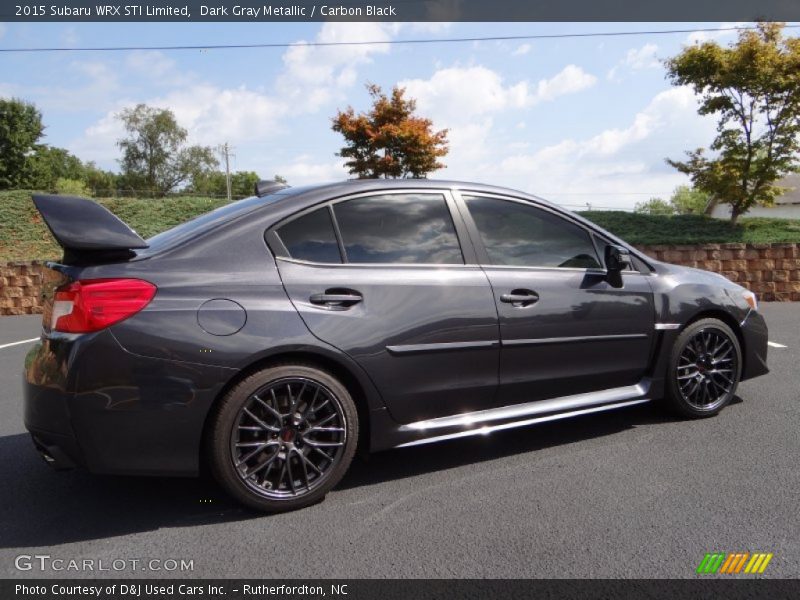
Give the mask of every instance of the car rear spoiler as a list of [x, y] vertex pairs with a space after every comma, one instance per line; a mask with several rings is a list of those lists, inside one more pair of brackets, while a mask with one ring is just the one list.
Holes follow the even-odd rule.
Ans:
[[64, 249], [64, 263], [75, 263], [96, 262], [132, 258], [134, 249], [143, 249], [148, 247], [147, 242], [115, 215], [99, 204], [86, 198], [70, 196], [36, 194], [32, 196], [34, 204], [59, 245]]

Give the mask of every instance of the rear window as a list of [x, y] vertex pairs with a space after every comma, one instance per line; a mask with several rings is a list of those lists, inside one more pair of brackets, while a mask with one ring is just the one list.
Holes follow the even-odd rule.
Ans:
[[247, 198], [227, 204], [209, 212], [200, 215], [163, 232], [151, 237], [146, 240], [149, 247], [144, 253], [165, 249], [176, 245], [190, 238], [195, 237], [226, 222], [270, 204], [281, 198], [301, 192], [304, 188], [288, 188], [264, 197], [253, 197]]
[[323, 207], [293, 220], [279, 228], [277, 232], [278, 236], [288, 252], [291, 258], [320, 263], [341, 263], [339, 248], [329, 210], [327, 207]]

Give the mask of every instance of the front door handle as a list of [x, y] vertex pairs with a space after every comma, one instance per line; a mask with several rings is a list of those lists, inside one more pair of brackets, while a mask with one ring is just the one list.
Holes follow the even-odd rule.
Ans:
[[514, 289], [510, 293], [502, 294], [500, 297], [501, 302], [508, 303], [515, 307], [524, 307], [529, 306], [535, 303], [539, 300], [539, 296], [535, 291], [524, 289]]
[[339, 309], [347, 308], [360, 302], [364, 299], [361, 294], [353, 290], [325, 290], [327, 292], [312, 294], [309, 299], [312, 304], [328, 308]]

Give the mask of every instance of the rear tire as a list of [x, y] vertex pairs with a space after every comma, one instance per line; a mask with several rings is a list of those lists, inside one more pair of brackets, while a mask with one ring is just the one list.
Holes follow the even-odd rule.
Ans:
[[708, 417], [718, 414], [733, 398], [741, 375], [742, 355], [738, 337], [728, 325], [718, 319], [706, 318], [692, 323], [681, 332], [673, 345], [666, 378], [666, 398], [668, 406], [680, 415], [692, 418]]
[[358, 440], [358, 417], [353, 399], [343, 384], [330, 374], [313, 366], [300, 364], [283, 364], [264, 369], [245, 378], [229, 391], [220, 402], [208, 433], [207, 443], [209, 464], [214, 477], [227, 492], [247, 506], [266, 512], [280, 512], [298, 509], [320, 501], [342, 478], [350, 465]]

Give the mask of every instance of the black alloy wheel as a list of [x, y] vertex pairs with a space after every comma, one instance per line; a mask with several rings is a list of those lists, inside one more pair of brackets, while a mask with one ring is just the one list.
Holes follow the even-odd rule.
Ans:
[[741, 373], [741, 351], [738, 338], [728, 325], [716, 319], [703, 319], [689, 325], [678, 337], [673, 348], [670, 366], [668, 386], [668, 399], [673, 407], [686, 416], [696, 417], [709, 416], [716, 414], [729, 403], [734, 396]]
[[228, 393], [220, 406], [211, 434], [210, 445], [212, 470], [220, 483], [232, 494], [255, 508], [274, 512], [299, 508], [318, 501], [339, 481], [346, 471], [354, 453], [358, 432], [357, 412], [347, 389], [328, 373], [306, 365], [281, 365], [255, 374], [245, 379]]

